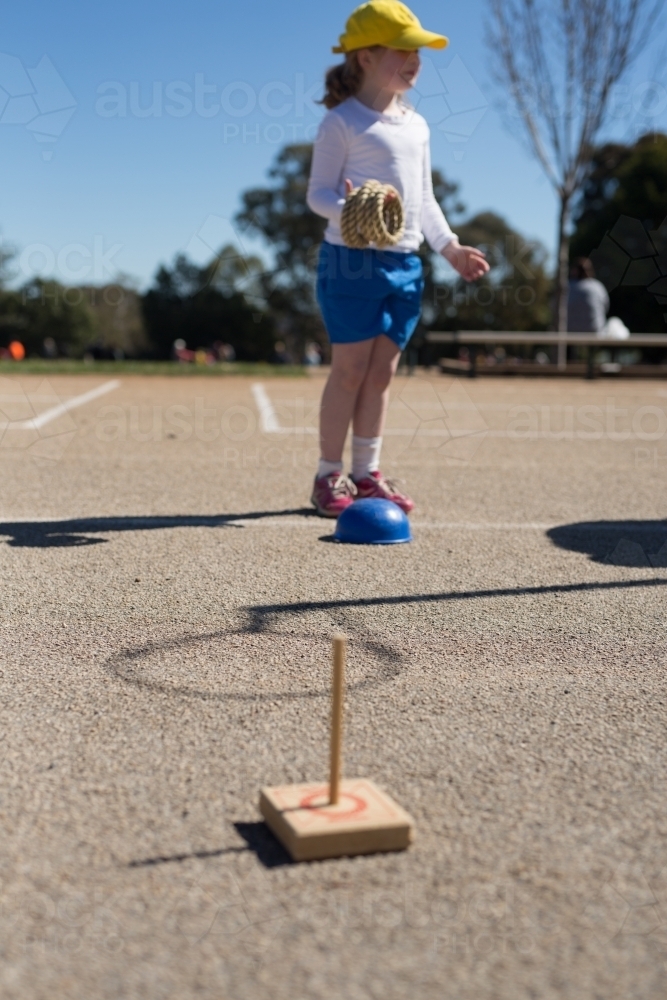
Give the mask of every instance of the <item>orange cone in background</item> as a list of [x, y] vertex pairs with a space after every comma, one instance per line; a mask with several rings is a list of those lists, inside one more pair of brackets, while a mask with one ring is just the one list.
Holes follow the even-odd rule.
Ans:
[[9, 352], [13, 360], [18, 361], [25, 359], [25, 349], [22, 343], [18, 341], [12, 341], [8, 347]]

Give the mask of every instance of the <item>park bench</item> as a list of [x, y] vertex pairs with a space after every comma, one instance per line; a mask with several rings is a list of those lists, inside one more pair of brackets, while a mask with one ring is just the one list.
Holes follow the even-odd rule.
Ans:
[[[593, 379], [599, 374], [623, 374], [654, 377], [667, 377], [667, 363], [655, 364], [633, 364], [625, 367], [617, 363], [595, 364], [595, 356], [598, 350], [605, 348], [615, 351], [639, 348], [662, 348], [667, 362], [667, 334], [632, 334], [628, 339], [622, 340], [586, 334], [546, 332], [480, 331], [457, 331], [451, 332], [429, 331], [425, 337], [427, 344], [466, 347], [469, 353], [469, 360], [446, 358], [437, 359], [443, 372], [476, 377], [482, 370], [484, 374], [557, 375], [581, 375]], [[558, 346], [558, 363], [541, 363], [535, 360], [509, 359], [482, 366], [478, 365], [478, 353], [482, 347], [511, 347]], [[586, 362], [567, 361], [567, 346], [587, 348]]]

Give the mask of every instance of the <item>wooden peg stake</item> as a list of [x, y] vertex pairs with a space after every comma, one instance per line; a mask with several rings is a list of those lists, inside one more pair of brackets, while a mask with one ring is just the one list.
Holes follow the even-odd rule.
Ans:
[[344, 636], [338, 635], [333, 638], [333, 675], [330, 762], [329, 800], [332, 805], [338, 804], [340, 795], [343, 717], [345, 678], [345, 660], [346, 640]]
[[408, 814], [371, 781], [364, 779], [341, 779], [346, 638], [338, 634], [333, 640], [333, 672], [329, 786], [321, 782], [261, 788], [259, 809], [269, 826], [295, 861], [304, 861], [406, 849], [412, 840], [414, 832], [414, 822]]

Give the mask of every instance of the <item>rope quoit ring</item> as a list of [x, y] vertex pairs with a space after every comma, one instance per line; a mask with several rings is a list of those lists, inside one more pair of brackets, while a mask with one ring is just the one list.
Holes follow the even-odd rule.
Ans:
[[[369, 179], [362, 186], [352, 190], [346, 199], [341, 216], [341, 236], [348, 247], [362, 249], [367, 248], [371, 242], [379, 249], [389, 248], [396, 245], [404, 235], [405, 225], [403, 206], [398, 191], [392, 185]], [[385, 203], [386, 196], [391, 193], [396, 196]]]

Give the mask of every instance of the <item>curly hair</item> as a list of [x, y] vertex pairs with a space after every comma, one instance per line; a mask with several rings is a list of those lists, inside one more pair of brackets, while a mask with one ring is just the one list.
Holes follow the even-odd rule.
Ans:
[[338, 106], [348, 98], [357, 94], [363, 81], [363, 70], [359, 63], [357, 52], [353, 51], [345, 54], [345, 61], [330, 68], [325, 75], [325, 94], [320, 103], [330, 110]]

